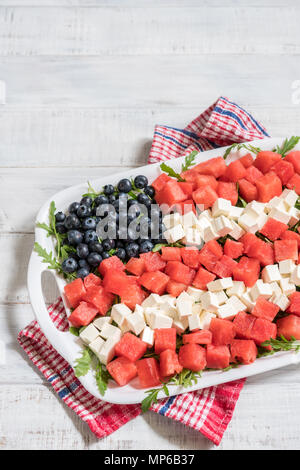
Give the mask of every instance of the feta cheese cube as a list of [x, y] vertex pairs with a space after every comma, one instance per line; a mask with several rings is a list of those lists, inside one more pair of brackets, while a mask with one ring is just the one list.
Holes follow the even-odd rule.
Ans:
[[261, 275], [262, 278], [265, 283], [270, 283], [276, 281], [280, 281], [281, 277], [279, 270], [278, 265], [268, 265], [263, 268]]
[[200, 289], [194, 288], [196, 287], [189, 286], [187, 290], [187, 292], [195, 301], [199, 301], [200, 300], [202, 295], [205, 291]]
[[231, 305], [232, 307], [236, 312], [237, 313], [241, 311], [245, 311], [247, 308], [246, 304], [236, 296], [234, 295], [228, 299], [227, 304]]
[[266, 213], [265, 212], [265, 204], [257, 201], [255, 199], [248, 204], [244, 210], [244, 212], [253, 217], [253, 218], [258, 217], [262, 214]]
[[163, 218], [163, 223], [167, 229], [169, 229], [179, 224], [182, 224], [182, 216], [177, 212], [174, 213], [165, 215]]
[[205, 311], [201, 313], [200, 318], [200, 329], [209, 329], [210, 323], [212, 319], [212, 318], [216, 318], [216, 314], [213, 313], [208, 311]]
[[127, 317], [132, 314], [132, 312], [125, 304], [121, 303], [117, 304], [114, 304], [111, 311], [111, 317], [118, 325], [120, 327], [122, 326], [126, 318]]
[[206, 292], [202, 295], [201, 300], [202, 309], [205, 310], [212, 312], [217, 313], [219, 305], [218, 300], [218, 298], [216, 294], [209, 291], [207, 292]]
[[193, 300], [193, 299], [190, 295], [185, 292], [182, 292], [178, 297], [176, 303], [176, 307], [178, 312], [179, 320], [180, 318], [188, 316], [192, 314]]
[[280, 309], [280, 310], [285, 311], [289, 305], [289, 300], [287, 296], [283, 294], [279, 295], [273, 295], [270, 300], [273, 303], [277, 305]]
[[244, 293], [246, 289], [245, 285], [243, 281], [233, 281], [233, 286], [229, 288], [226, 290], [226, 294], [230, 297], [233, 295], [235, 295], [240, 298], [243, 293]]
[[127, 324], [130, 330], [131, 331], [138, 335], [145, 329], [146, 325], [145, 321], [144, 320], [139, 313], [134, 313], [130, 315], [129, 315], [126, 320], [127, 320]]
[[231, 221], [226, 217], [222, 215], [218, 217], [213, 221], [213, 228], [215, 232], [217, 232], [220, 237], [222, 237], [228, 235], [232, 230], [233, 229]]
[[247, 232], [254, 233], [258, 230], [257, 220], [256, 218], [251, 216], [246, 213], [244, 213], [238, 220], [238, 224]]
[[300, 217], [300, 211], [294, 207], [292, 207], [288, 209], [288, 213], [290, 217], [289, 223], [288, 223], [291, 227], [293, 226], [299, 221]]
[[249, 293], [250, 289], [248, 290], [247, 290], [242, 294], [240, 298], [242, 302], [246, 305], [247, 309], [248, 312], [251, 313], [255, 305], [255, 301], [253, 301]]
[[272, 296], [277, 295], [281, 295], [282, 293], [282, 291], [277, 282], [274, 282], [270, 283], [270, 284], [272, 291]]
[[105, 341], [101, 348], [99, 354], [98, 352], [98, 357], [101, 363], [105, 364], [105, 365], [112, 360], [115, 354], [115, 346], [119, 341], [120, 340], [116, 338], [118, 337], [111, 337]]
[[195, 246], [200, 247], [203, 245], [202, 234], [198, 229], [191, 228], [187, 228], [186, 230], [185, 228], [185, 235], [182, 241], [186, 246]]
[[192, 315], [188, 317], [188, 323], [190, 331], [197, 330], [195, 329], [200, 329], [201, 325], [200, 316], [197, 314], [192, 314]]
[[105, 316], [97, 318], [93, 321], [93, 325], [99, 330], [101, 330], [104, 326], [107, 323], [111, 323], [112, 321], [112, 320], [111, 316]]
[[226, 303], [225, 304], [219, 307], [217, 313], [218, 317], [222, 319], [235, 316], [237, 313], [230, 304]]
[[229, 235], [236, 240], [239, 240], [245, 233], [245, 232], [236, 222], [232, 220], [231, 223], [233, 228]]
[[216, 293], [218, 300], [219, 305], [222, 305], [228, 301], [228, 298], [225, 292], [223, 290], [221, 291], [216, 292]]
[[226, 277], [228, 278], [223, 278], [212, 281], [207, 284], [207, 287], [209, 291], [215, 292], [230, 288], [233, 286], [233, 281], [231, 277]]
[[168, 242], [169, 243], [174, 243], [180, 240], [185, 236], [185, 232], [182, 225], [180, 224], [178, 224], [164, 232], [164, 237]]
[[150, 346], [153, 346], [154, 342], [154, 329], [153, 331], [150, 327], [146, 326], [140, 336], [140, 337], [142, 340], [143, 341]]
[[105, 343], [105, 341], [99, 336], [89, 344], [89, 348], [93, 351], [98, 358], [99, 358], [100, 353], [102, 348]]
[[155, 314], [153, 312], [150, 316], [150, 320], [149, 325], [153, 330], [159, 328], [171, 328], [172, 326], [173, 320], [171, 317], [164, 315], [161, 313]]
[[182, 319], [181, 320], [177, 319], [173, 321], [172, 326], [174, 328], [175, 328], [178, 334], [182, 334], [188, 327], [188, 317], [182, 317]]
[[192, 210], [191, 211], [182, 215], [182, 224], [185, 229], [188, 228], [197, 226], [198, 219], [197, 218]]
[[205, 209], [207, 210], [203, 210], [199, 215], [198, 218], [198, 222], [203, 220], [205, 219], [209, 221], [212, 219], [212, 214], [210, 209]]
[[131, 331], [131, 330], [127, 322], [127, 317], [124, 322], [120, 328], [121, 330], [122, 335], [123, 335], [128, 332]]
[[295, 264], [293, 260], [289, 259], [278, 262], [280, 263], [279, 264], [279, 271], [281, 275], [289, 275], [293, 272], [295, 268]]
[[82, 331], [79, 335], [81, 339], [84, 343], [88, 345], [93, 341], [99, 336], [99, 331], [92, 323], [82, 330]]
[[290, 208], [294, 207], [298, 199], [298, 195], [297, 194], [294, 190], [284, 189], [284, 190], [281, 195], [280, 198], [283, 199], [288, 208]]
[[272, 295], [272, 290], [269, 284], [262, 282], [264, 281], [260, 279], [258, 280], [257, 280], [255, 284], [250, 290], [250, 295], [253, 301], [256, 302], [257, 298], [260, 296], [264, 297], [265, 299], [269, 299]]
[[244, 208], [242, 207], [235, 206], [231, 206], [230, 211], [228, 217], [233, 220], [237, 220], [236, 221], [241, 217], [244, 212]]
[[280, 209], [274, 208], [273, 207], [269, 213], [269, 217], [285, 224], [288, 224], [290, 219], [290, 215], [288, 213], [285, 209], [286, 208]]
[[212, 207], [212, 215], [213, 217], [217, 217], [222, 215], [225, 216], [229, 216], [230, 212], [232, 206], [230, 201], [226, 199], [222, 198], [218, 198], [214, 203]]
[[120, 328], [114, 326], [108, 323], [106, 323], [102, 329], [100, 333], [100, 336], [105, 339], [115, 338], [118, 342], [121, 338], [122, 334]]
[[194, 303], [192, 309], [192, 314], [195, 314], [200, 315], [200, 314], [202, 311], [202, 307], [200, 303]]
[[216, 233], [212, 225], [210, 224], [209, 226], [204, 228], [202, 234], [203, 239], [206, 244], [209, 241], [219, 238], [219, 236], [217, 232]]
[[135, 309], [133, 313], [135, 314], [139, 314], [144, 320], [144, 309], [141, 305], [137, 304], [136, 305]]
[[[299, 286], [300, 284], [300, 265], [297, 265], [294, 269], [290, 277], [290, 281], [296, 285], [297, 286]], [[286, 295], [288, 295], [287, 293]]]
[[284, 295], [288, 296], [294, 292], [295, 292], [296, 288], [295, 283], [290, 283], [290, 280], [287, 278], [282, 278], [279, 283], [279, 284]]
[[153, 315], [158, 315], [158, 314], [162, 315], [163, 314], [160, 310], [158, 305], [157, 307], [147, 307], [144, 311], [144, 316], [145, 320], [148, 325], [151, 325]]
[[268, 215], [264, 213], [260, 215], [257, 218], [257, 224], [258, 230], [261, 230], [267, 221], [268, 217]]
[[142, 302], [141, 306], [145, 309], [149, 307], [154, 307], [160, 304], [161, 303], [161, 299], [159, 295], [158, 294], [154, 294], [152, 293]]
[[266, 203], [266, 211], [269, 212], [274, 208], [282, 209], [284, 207], [284, 203], [281, 197], [276, 196], [271, 199], [271, 200]]

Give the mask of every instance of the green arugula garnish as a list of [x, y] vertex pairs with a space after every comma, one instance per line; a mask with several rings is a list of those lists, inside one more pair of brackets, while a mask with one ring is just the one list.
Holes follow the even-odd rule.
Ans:
[[[161, 170], [166, 173], [170, 176], [175, 178], [180, 182], [184, 182], [185, 180], [183, 177], [172, 168], [165, 163], [162, 163], [160, 166]], [[199, 153], [196, 151], [194, 151], [190, 153], [190, 154], [186, 156], [183, 164], [182, 165], [181, 172], [187, 171], [189, 168], [195, 164], [194, 159], [195, 161], [195, 156]]]
[[273, 151], [278, 153], [282, 155], [283, 159], [285, 157], [287, 153], [291, 151], [298, 143], [300, 139], [300, 136], [292, 136], [290, 139], [286, 138], [281, 146], [276, 146], [276, 147]]
[[62, 271], [61, 263], [60, 263], [58, 259], [54, 257], [52, 252], [50, 250], [49, 254], [39, 243], [35, 242], [34, 247], [34, 251], [42, 258], [42, 262], [48, 265], [48, 269], [52, 270], [56, 270], [59, 274], [63, 274], [63, 275], [67, 280], [71, 281], [76, 279], [76, 274], [74, 273], [66, 273]]
[[165, 395], [169, 397], [169, 391], [167, 387], [167, 383], [162, 383], [162, 387], [154, 389], [149, 390], [145, 392], [148, 396], [143, 400], [141, 404], [141, 408], [143, 413], [150, 409], [150, 407], [154, 404], [156, 404], [158, 400], [158, 396], [159, 392], [164, 391]]
[[247, 150], [252, 153], [258, 154], [261, 150], [259, 147], [255, 147], [250, 144], [239, 143], [235, 143], [228, 147], [223, 156], [224, 159], [226, 159], [232, 151], [233, 150], [240, 151], [242, 148]]
[[279, 338], [275, 339], [271, 339], [262, 343], [261, 346], [271, 346], [275, 352], [280, 351], [286, 351], [293, 350], [297, 353], [300, 349], [300, 342], [298, 341], [293, 337], [291, 337], [291, 340], [287, 340], [282, 334]]
[[101, 395], [104, 396], [107, 389], [107, 386], [108, 382], [111, 378], [111, 377], [105, 366], [98, 361], [97, 367], [96, 368], [96, 372], [95, 376], [98, 389]]
[[47, 231], [47, 237], [54, 236], [56, 240], [56, 247], [55, 247], [58, 258], [62, 258], [62, 253], [63, 241], [66, 237], [66, 234], [61, 234], [57, 232], [56, 227], [56, 221], [55, 217], [56, 209], [55, 203], [53, 200], [50, 204], [49, 211], [49, 226], [45, 223], [41, 223], [37, 222], [36, 226], [43, 229]]
[[160, 166], [161, 170], [166, 173], [170, 176], [176, 178], [179, 182], [183, 182], [185, 181], [181, 176], [180, 174], [175, 172], [175, 170], [174, 170], [170, 167], [164, 163], [163, 162]]
[[69, 328], [69, 332], [75, 336], [77, 336], [78, 337], [80, 333], [80, 329], [73, 326], [70, 326]]
[[187, 171], [189, 168], [195, 164], [195, 158], [198, 153], [198, 151], [192, 151], [190, 154], [185, 157], [185, 160], [183, 164], [182, 165], [181, 172]]
[[88, 348], [86, 347], [82, 352], [81, 357], [77, 358], [76, 360], [74, 370], [76, 377], [85, 376], [91, 368], [93, 356], [94, 356], [93, 352]]
[[177, 247], [181, 248], [185, 246], [183, 244], [179, 242], [175, 242], [170, 244], [164, 243], [157, 244], [153, 247], [152, 252], [155, 252], [162, 251], [160, 250], [164, 247]]
[[97, 192], [91, 185], [89, 181], [88, 182], [88, 192], [82, 195], [82, 197], [89, 197], [93, 200], [98, 196], [105, 193], [101, 192]]

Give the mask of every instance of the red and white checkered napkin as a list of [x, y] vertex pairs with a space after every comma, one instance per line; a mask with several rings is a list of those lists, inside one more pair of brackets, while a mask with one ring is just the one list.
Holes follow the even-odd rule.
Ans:
[[[55, 351], [41, 331], [37, 322], [34, 321], [19, 333], [18, 341], [31, 360], [40, 370], [53, 387], [61, 399], [87, 423], [94, 434], [100, 438], [108, 435], [141, 413], [140, 405], [113, 405], [97, 399], [87, 392], [76, 378], [70, 365]], [[248, 113], [237, 105], [222, 97], [218, 101], [193, 121], [184, 129], [178, 129], [165, 126], [155, 126], [153, 142], [148, 161], [152, 163], [186, 155], [193, 150], [202, 151], [237, 142], [249, 141], [258, 138], [263, 138], [268, 136], [264, 128]], [[155, 412], [178, 421], [199, 431], [214, 443], [219, 444], [230, 420], [245, 380], [240, 380], [201, 390], [167, 398], [152, 406], [151, 410]], [[49, 314], [57, 328], [64, 331], [68, 329], [68, 324], [61, 299], [49, 307]]]

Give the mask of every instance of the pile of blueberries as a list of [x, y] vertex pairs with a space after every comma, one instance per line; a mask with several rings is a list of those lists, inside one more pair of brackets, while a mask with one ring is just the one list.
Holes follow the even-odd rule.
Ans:
[[[128, 179], [121, 179], [116, 187], [110, 184], [104, 186], [103, 192], [95, 197], [85, 196], [78, 202], [71, 203], [66, 214], [58, 211], [55, 216], [57, 233], [66, 234], [63, 244], [72, 247], [74, 251], [62, 262], [62, 270], [66, 273], [76, 273], [77, 277], [83, 278], [96, 269], [103, 260], [113, 255], [125, 262], [132, 257], [136, 257], [140, 254], [151, 251], [156, 243], [167, 243], [163, 237], [164, 227], [162, 223], [162, 214], [154, 199], [155, 193], [154, 188], [148, 184], [147, 176], [141, 175], [135, 177], [133, 183]], [[102, 218], [110, 215], [105, 210], [103, 217], [98, 216], [100, 205], [112, 205], [114, 209], [110, 224], [115, 224], [116, 232], [116, 238], [99, 240], [96, 230], [97, 225]], [[144, 236], [146, 230], [142, 230], [143, 238], [138, 238], [131, 236], [130, 229], [122, 233], [119, 227], [119, 210], [130, 211], [127, 215], [127, 225], [138, 217], [137, 226], [148, 226], [149, 236]], [[155, 213], [156, 218], [159, 222], [156, 239], [150, 239], [151, 225], [151, 217]], [[147, 209], [147, 214], [139, 209], [141, 206]], [[128, 210], [134, 205], [134, 210]]]

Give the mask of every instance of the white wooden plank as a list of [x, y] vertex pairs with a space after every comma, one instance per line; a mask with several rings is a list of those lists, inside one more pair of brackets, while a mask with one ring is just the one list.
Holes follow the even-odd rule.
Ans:
[[[0, 55], [57, 55], [142, 54], [150, 55], [161, 54], [192, 54], [239, 53], [248, 54], [259, 53], [265, 54], [299, 52], [298, 29], [299, 7], [295, 4], [289, 8], [273, 7], [271, 11], [269, 7], [256, 9], [241, 7], [237, 4], [233, 6], [220, 6], [213, 9], [200, 5], [187, 8], [177, 7], [146, 5], [142, 8], [130, 7], [106, 8], [88, 7], [90, 8], [44, 7], [36, 9], [3, 7], [3, 12], [0, 18]], [[251, 42], [245, 31], [251, 31]], [[130, 34], [128, 34], [128, 25], [130, 25]], [[283, 23], [289, 28], [282, 28]]]
[[[162, 106], [158, 108], [152, 104], [147, 108], [105, 109], [87, 108], [49, 107], [45, 108], [15, 107], [6, 106], [0, 110], [0, 167], [52, 167], [59, 166], [72, 167], [73, 170], [63, 174], [67, 185], [75, 166], [93, 167], [97, 166], [116, 167], [140, 166], [145, 164], [149, 153], [155, 124], [164, 124], [176, 127], [184, 127], [214, 101], [219, 94], [215, 94], [189, 106]], [[247, 90], [244, 90], [237, 102], [242, 105], [263, 123], [272, 136], [298, 134], [299, 106], [289, 106], [288, 100], [285, 105], [279, 104], [274, 106], [260, 105], [256, 99], [247, 97]], [[14, 183], [8, 190], [17, 196]], [[45, 186], [53, 185], [50, 169], [49, 180]], [[1, 183], [7, 186], [5, 179], [8, 175], [1, 179], [2, 170], [0, 170]], [[24, 184], [16, 174], [19, 185]], [[57, 173], [53, 173], [53, 178], [57, 178]], [[232, 97], [237, 94], [232, 90]], [[5, 202], [0, 199], [0, 206]]]
[[[199, 6], [199, 0], [185, 0], [184, 3], [180, 0], [43, 0], [41, 5], [41, 0], [0, 0], [0, 6], [19, 7], [37, 7], [47, 6], [68, 7], [74, 6], [85, 7], [107, 7], [111, 8], [128, 7], [143, 8], [146, 6], [154, 6], [158, 9], [161, 7], [177, 7], [186, 8]], [[297, 5], [297, 0], [252, 0], [250, 4], [248, 0], [226, 0], [226, 7], [246, 6], [248, 8], [262, 8], [278, 6], [285, 7]], [[201, 0], [201, 7], [207, 7], [212, 8], [224, 6], [224, 1], [220, 0]]]

